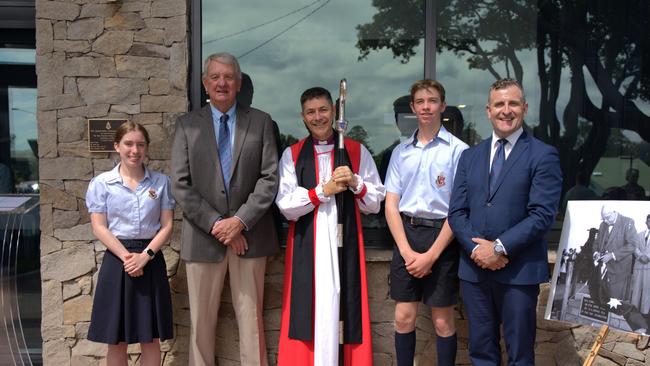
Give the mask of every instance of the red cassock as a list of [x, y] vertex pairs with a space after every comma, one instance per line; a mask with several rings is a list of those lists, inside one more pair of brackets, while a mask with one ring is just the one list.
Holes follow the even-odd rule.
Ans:
[[[296, 222], [290, 220], [286, 247], [281, 326], [278, 357], [278, 366], [309, 366], [314, 365], [314, 344], [313, 329], [311, 340], [293, 339], [289, 337], [292, 279], [292, 275], [301, 274], [299, 270], [295, 271], [292, 267], [294, 252], [294, 237]], [[345, 366], [359, 366], [372, 365], [372, 345], [368, 298], [366, 268], [364, 245], [362, 230], [357, 230], [357, 239], [359, 255], [361, 311], [361, 343], [343, 344], [343, 358]], [[346, 139], [346, 148], [352, 167], [353, 172], [357, 174], [360, 160], [358, 142]], [[292, 146], [293, 162], [297, 161], [299, 152], [305, 140], [303, 140]], [[359, 208], [355, 198], [354, 212], [358, 229], [362, 227]], [[318, 210], [315, 208], [313, 220], [314, 242], [315, 244], [317, 231], [316, 222]], [[313, 308], [317, 309], [312, 316], [318, 316], [318, 303]], [[311, 296], [314, 302], [314, 294], [313, 289], [311, 294], [303, 294], [303, 296]], [[329, 231], [332, 228], [320, 228]]]

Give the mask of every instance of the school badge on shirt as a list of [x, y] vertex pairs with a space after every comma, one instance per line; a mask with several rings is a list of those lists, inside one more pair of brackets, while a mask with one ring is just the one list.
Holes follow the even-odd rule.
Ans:
[[148, 194], [150, 198], [156, 200], [158, 196], [155, 190], [153, 188], [148, 191]]
[[446, 185], [446, 178], [444, 174], [445, 173], [440, 172], [436, 179], [435, 183], [438, 188], [440, 188]]

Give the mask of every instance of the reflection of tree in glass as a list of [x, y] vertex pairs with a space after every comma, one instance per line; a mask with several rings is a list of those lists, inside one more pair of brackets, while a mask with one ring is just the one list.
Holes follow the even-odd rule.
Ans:
[[473, 122], [469, 122], [465, 127], [462, 132], [461, 136], [460, 136], [462, 140], [466, 142], [469, 146], [473, 146], [479, 143], [482, 139], [480, 135], [477, 132], [475, 128], [475, 123]]
[[[523, 77], [524, 71], [515, 51], [534, 48], [535, 42], [535, 24], [536, 2], [528, 1], [510, 1], [506, 2], [484, 1], [446, 1], [438, 4], [440, 11], [437, 21], [439, 52], [445, 49], [449, 50], [460, 56], [466, 56], [469, 68], [474, 69], [486, 70], [496, 79], [511, 77], [521, 81]], [[505, 74], [500, 74], [494, 66], [500, 63], [504, 64]]]
[[[624, 134], [622, 129], [612, 128], [610, 132], [610, 135], [606, 143], [606, 147], [602, 157], [615, 157], [624, 156], [643, 159], [650, 166], [650, 160], [648, 160], [645, 152], [650, 146], [644, 142], [635, 142], [631, 140]], [[581, 146], [586, 142], [592, 128], [592, 123], [581, 118], [578, 123], [577, 129], [576, 146]]]
[[359, 60], [366, 59], [370, 52], [385, 48], [392, 50], [394, 57], [402, 57], [401, 63], [406, 63], [416, 54], [415, 50], [424, 36], [424, 24], [413, 19], [424, 19], [425, 1], [413, 0], [396, 1], [392, 0], [373, 0], [373, 5], [379, 11], [373, 17], [373, 22], [357, 26], [359, 40], [356, 45], [360, 52]]
[[[649, 23], [649, 9], [646, 2], [635, 2], [624, 5], [605, 1], [584, 2], [550, 1], [540, 8], [537, 41], [538, 55], [546, 55], [545, 62], [537, 66], [542, 88], [542, 100], [540, 106], [540, 124], [536, 130], [536, 135], [558, 146], [562, 155], [570, 155], [572, 159], [563, 159], [564, 171], [577, 171], [591, 173], [606, 150], [613, 127], [636, 131], [645, 141], [650, 141], [650, 117], [641, 112], [634, 102], [637, 98], [650, 102], [650, 72], [644, 67], [650, 59], [650, 43], [646, 33]], [[559, 137], [559, 119], [556, 113], [557, 94], [560, 87], [560, 69], [567, 65], [571, 72], [570, 99], [563, 113], [564, 136]], [[602, 98], [600, 105], [593, 104], [586, 94], [585, 71], [594, 80]], [[583, 144], [574, 148], [578, 135], [578, 121], [583, 118], [591, 122], [592, 127]]]
[[281, 151], [294, 144], [299, 141], [297, 138], [290, 134], [285, 135], [285, 134], [280, 133], [280, 144]]
[[603, 156], [608, 157], [616, 157], [620, 156], [639, 157], [639, 148], [642, 144], [633, 142], [629, 140], [629, 138], [624, 135], [620, 129], [614, 128], [611, 131], [610, 137], [607, 143], [607, 147], [603, 155]]
[[361, 125], [356, 125], [351, 128], [347, 131], [346, 136], [361, 143], [367, 148], [371, 155], [375, 155], [373, 151], [369, 145], [368, 139], [369, 137], [367, 132]]
[[[650, 101], [650, 68], [644, 66], [650, 62], [650, 39], [647, 35], [650, 21], [650, 9], [646, 1], [620, 3], [603, 0], [590, 1], [550, 0], [542, 2], [528, 0], [490, 1], [449, 0], [436, 2], [437, 12], [438, 51], [449, 50], [460, 56], [466, 56], [469, 69], [487, 70], [495, 79], [509, 76], [523, 81], [524, 69], [517, 55], [517, 51], [537, 49], [538, 68], [527, 72], [536, 72], [539, 76], [541, 94], [538, 126], [534, 128], [534, 135], [559, 148], [564, 172], [582, 172], [590, 175], [607, 148], [607, 143], [613, 127], [635, 131], [646, 141], [650, 141], [650, 117], [639, 109], [634, 100]], [[378, 10], [372, 22], [357, 26], [359, 42], [360, 60], [366, 58], [371, 51], [385, 48], [393, 51], [394, 56], [408, 62], [424, 33], [412, 20], [422, 16], [425, 2], [414, 0], [403, 1], [374, 0], [373, 4]], [[566, 67], [570, 71], [569, 100], [559, 117], [557, 110], [562, 72]], [[603, 101], [596, 105], [587, 96], [586, 73], [593, 79]], [[580, 121], [589, 121], [591, 126], [586, 137], [580, 136]], [[505, 74], [501, 74], [494, 66], [503, 62]], [[565, 190], [573, 184], [572, 179], [565, 179]], [[560, 122], [564, 128], [564, 134], [560, 137]]]

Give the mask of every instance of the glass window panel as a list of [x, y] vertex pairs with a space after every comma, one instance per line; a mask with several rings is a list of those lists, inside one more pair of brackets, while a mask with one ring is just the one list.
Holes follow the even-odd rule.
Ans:
[[22, 64], [35, 65], [35, 49], [27, 49], [5, 48], [0, 48], [0, 64]]
[[[647, 5], [635, 4], [633, 9], [624, 9], [606, 1], [587, 2], [577, 6], [569, 2], [551, 1], [540, 4], [537, 0], [511, 1], [506, 8], [501, 1], [484, 1], [475, 2], [449, 1], [439, 3], [437, 10], [437, 44], [436, 75], [447, 89], [447, 102], [451, 105], [458, 105], [464, 117], [464, 139], [472, 145], [491, 135], [491, 126], [484, 111], [490, 84], [498, 78], [507, 77], [516, 78], [522, 82], [529, 105], [526, 126], [537, 137], [559, 148], [564, 176], [564, 192], [575, 186], [578, 175], [599, 196], [605, 194], [608, 198], [631, 199], [630, 189], [642, 187], [637, 199], [642, 199], [650, 193], [650, 144], [650, 79], [647, 64], [649, 54], [647, 37], [641, 30], [647, 22]], [[638, 180], [635, 173], [628, 175], [629, 168], [638, 170]]]
[[0, 48], [0, 198], [4, 197], [4, 201], [25, 203], [17, 210], [12, 211], [5, 207], [0, 214], [0, 237], [4, 239], [3, 267], [5, 275], [5, 306], [12, 309], [11, 327], [7, 327], [9, 338], [0, 341], [0, 348], [7, 348], [8, 342], [13, 345], [12, 357], [19, 362], [27, 364], [42, 364], [41, 350], [42, 340], [40, 334], [41, 316], [40, 257], [39, 253], [40, 243], [38, 193], [38, 178], [37, 129], [36, 112], [37, 94], [35, 68], [35, 49]]
[[[536, 74], [521, 66], [530, 64], [535, 61], [536, 54], [533, 49], [535, 37], [535, 13], [532, 1], [518, 8], [519, 12], [507, 22], [500, 21], [509, 11], [503, 10], [497, 2], [482, 2], [476, 9], [473, 4], [458, 1], [450, 1], [438, 8], [437, 26], [437, 41], [439, 53], [436, 60], [436, 77], [446, 88], [448, 105], [458, 106], [463, 116], [464, 126], [463, 138], [472, 145], [491, 135], [491, 126], [486, 116], [485, 108], [490, 84], [500, 77], [511, 77], [522, 81], [528, 101], [539, 100], [539, 87], [535, 80]], [[530, 126], [537, 125], [538, 112], [536, 103], [530, 103], [526, 124]], [[504, 44], [510, 45], [507, 49]]]
[[12, 161], [12, 168], [14, 175], [14, 184], [16, 192], [23, 193], [33, 193], [38, 192], [38, 151], [37, 144], [36, 95], [37, 93], [35, 88], [22, 88], [8, 87], [9, 104], [10, 140], [10, 146]]
[[[255, 91], [252, 105], [269, 113], [278, 124], [284, 141], [288, 136], [300, 139], [308, 134], [300, 116], [300, 96], [305, 89], [315, 86], [326, 87], [337, 99], [340, 79], [347, 78], [348, 94], [346, 102], [346, 118], [349, 122], [348, 132], [352, 132], [365, 143], [379, 164], [383, 152], [401, 137], [395, 122], [396, 111], [393, 106], [395, 100], [409, 93], [409, 87], [414, 81], [423, 77], [424, 65], [424, 1], [387, 1], [376, 5], [370, 0], [348, 2], [343, 0], [311, 1], [281, 1], [247, 0], [243, 1], [204, 1], [202, 5], [202, 59], [215, 52], [228, 51], [238, 58], [243, 71], [251, 76]], [[385, 227], [383, 214], [363, 221], [365, 227]], [[401, 31], [387, 27], [387, 21], [401, 18], [407, 25]], [[398, 48], [409, 48], [408, 52], [397, 56], [390, 50], [376, 45], [391, 44]], [[381, 235], [366, 235], [367, 242], [389, 240], [390, 235], [382, 231]]]
[[[377, 11], [370, 1], [277, 1], [249, 0], [244, 2], [234, 1], [203, 2], [203, 58], [214, 52], [227, 51], [238, 57], [243, 71], [251, 75], [255, 91], [253, 105], [271, 114], [278, 123], [282, 133], [300, 138], [306, 136], [306, 129], [301, 121], [299, 97], [306, 88], [319, 85], [329, 89], [337, 99], [339, 79], [346, 78], [349, 86], [346, 113], [351, 126], [361, 126], [368, 134], [368, 147], [377, 154], [399, 137], [399, 132], [395, 125], [393, 103], [396, 98], [406, 94], [411, 83], [423, 75], [423, 41], [419, 43], [408, 63], [403, 63], [388, 50], [379, 50], [362, 59], [357, 43], [358, 26], [370, 22]], [[412, 20], [421, 24], [420, 37], [424, 34], [424, 16]]]

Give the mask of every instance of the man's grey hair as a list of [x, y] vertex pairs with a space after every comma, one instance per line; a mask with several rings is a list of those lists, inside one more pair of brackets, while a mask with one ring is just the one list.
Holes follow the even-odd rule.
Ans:
[[208, 56], [205, 60], [203, 66], [202, 75], [203, 79], [207, 77], [208, 69], [210, 62], [214, 61], [223, 64], [230, 65], [234, 67], [236, 76], [238, 80], [242, 79], [241, 69], [237, 60], [236, 57], [229, 53], [225, 52], [221, 52], [217, 53], [214, 53]]
[[613, 215], [618, 215], [618, 213], [612, 205], [608, 203], [605, 204], [604, 203], [601, 209], [601, 218], [605, 219], [606, 216]]
[[514, 86], [521, 90], [522, 98], [522, 102], [526, 104], [526, 97], [523, 89], [521, 85], [517, 80], [510, 78], [503, 78], [498, 80], [497, 80], [490, 86], [488, 94], [488, 104], [490, 100], [489, 97], [492, 91], [494, 91], [508, 88], [509, 87]]

